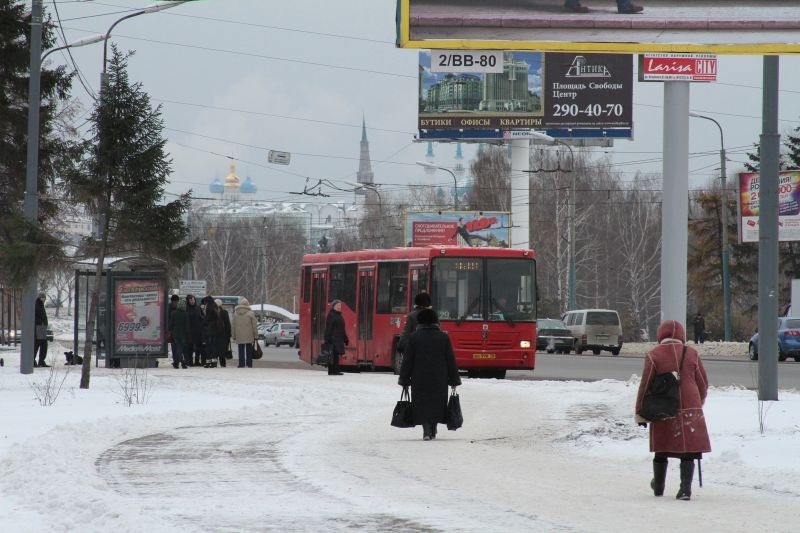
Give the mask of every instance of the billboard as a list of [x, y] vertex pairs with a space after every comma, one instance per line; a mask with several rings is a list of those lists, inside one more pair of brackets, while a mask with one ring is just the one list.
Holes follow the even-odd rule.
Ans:
[[163, 279], [157, 278], [137, 279], [115, 278], [113, 280], [113, 317], [114, 321], [113, 344], [115, 356], [134, 356], [138, 355], [161, 356], [165, 355], [166, 337], [165, 317], [166, 301], [166, 285]]
[[717, 73], [717, 57], [713, 54], [653, 53], [639, 55], [639, 81], [676, 81], [709, 82], [716, 81]]
[[480, 247], [511, 247], [510, 232], [511, 227], [510, 212], [476, 212], [470, 211], [424, 212], [407, 212], [405, 216], [405, 241], [408, 246], [449, 245]]
[[[800, 171], [783, 171], [779, 174], [778, 197], [779, 228], [778, 233], [779, 241], [800, 241]], [[759, 242], [759, 175], [755, 173], [739, 173], [739, 180], [740, 238], [741, 242]]]
[[730, 0], [710, 2], [696, 2], [681, 0], [636, 0], [645, 9], [639, 14], [619, 14], [614, 0], [582, 0], [582, 6], [589, 8], [587, 13], [569, 13], [564, 10], [564, 0], [474, 0], [466, 3], [461, 0], [397, 0], [397, 46], [404, 48], [436, 49], [511, 50], [636, 53], [655, 52], [672, 52], [734, 54], [779, 54], [800, 53], [800, 2], [789, 0]]
[[[441, 130], [463, 132], [467, 130], [523, 130], [551, 128], [632, 128], [633, 61], [631, 55], [521, 52], [504, 52], [498, 55], [490, 52], [451, 51], [439, 52], [420, 51], [419, 56], [419, 104], [418, 127], [421, 131]], [[453, 65], [457, 65], [463, 70], [457, 71]]]

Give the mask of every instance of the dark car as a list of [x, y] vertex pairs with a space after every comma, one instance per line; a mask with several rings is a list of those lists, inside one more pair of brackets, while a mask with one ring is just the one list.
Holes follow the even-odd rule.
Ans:
[[570, 331], [562, 321], [557, 319], [545, 319], [537, 319], [537, 329], [536, 350], [544, 350], [550, 353], [569, 353], [573, 348], [574, 340]]
[[[792, 357], [796, 362], [800, 362], [800, 318], [796, 317], [778, 317], [778, 361], [785, 361], [788, 357]], [[751, 360], [757, 360], [759, 351], [758, 331], [750, 338], [748, 349], [748, 355]]]

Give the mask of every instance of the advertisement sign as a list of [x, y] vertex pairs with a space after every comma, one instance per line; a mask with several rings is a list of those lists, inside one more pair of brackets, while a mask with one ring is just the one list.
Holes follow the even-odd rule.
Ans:
[[717, 59], [715, 55], [711, 54], [652, 53], [639, 55], [639, 81], [681, 81], [704, 82], [716, 81], [717, 73]]
[[481, 247], [511, 247], [510, 234], [510, 212], [471, 212], [452, 211], [450, 212], [407, 212], [405, 224], [405, 241], [408, 246], [446, 245]]
[[[800, 171], [782, 171], [779, 175], [778, 198], [779, 225], [778, 232], [779, 241], [800, 241]], [[742, 242], [758, 242], [759, 238], [758, 224], [759, 220], [759, 175], [755, 173], [739, 173], [740, 238]]]
[[582, 4], [588, 11], [579, 13], [564, 10], [564, 0], [420, 0], [397, 0], [396, 20], [397, 46], [403, 48], [458, 50], [525, 50], [545, 52], [608, 52], [636, 54], [650, 52], [664, 52], [726, 54], [781, 54], [800, 53], [800, 2], [785, 0], [730, 0], [711, 2], [688, 2], [684, 0], [644, 0], [637, 3], [644, 9], [637, 13], [620, 13], [612, 0], [583, 0]]
[[629, 55], [520, 52], [503, 52], [501, 73], [489, 71], [492, 56], [477, 55], [468, 62], [483, 61], [487, 68], [481, 71], [477, 66], [473, 70], [437, 72], [432, 67], [432, 60], [437, 57], [435, 53], [424, 51], [419, 53], [419, 109], [418, 126], [421, 131], [442, 130], [465, 132], [471, 130], [516, 130], [538, 128], [604, 128], [631, 127], [632, 107], [633, 62]]
[[122, 279], [113, 279], [114, 309], [114, 345], [115, 355], [161, 355], [165, 353], [165, 344], [166, 340], [165, 329], [166, 290], [164, 281], [160, 279]]

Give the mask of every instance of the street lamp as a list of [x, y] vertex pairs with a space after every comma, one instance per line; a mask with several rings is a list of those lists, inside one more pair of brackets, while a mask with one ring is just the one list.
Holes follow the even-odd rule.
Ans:
[[457, 179], [454, 173], [449, 169], [430, 163], [421, 161], [417, 161], [416, 164], [425, 167], [434, 169], [443, 170], [451, 174], [453, 178], [454, 182], [454, 210], [458, 211], [459, 207], [458, 202], [458, 194]]
[[571, 199], [569, 207], [569, 251], [568, 274], [568, 299], [567, 306], [568, 310], [573, 310], [577, 308], [576, 299], [576, 276], [575, 253], [575, 229], [576, 181], [576, 177], [574, 171], [574, 152], [570, 145], [558, 139], [546, 134], [538, 132], [531, 132], [531, 138], [563, 145], [569, 150], [570, 156], [570, 167], [566, 172], [572, 173], [571, 180]]
[[[58, 50], [90, 44], [101, 40], [94, 37], [85, 39], [50, 50], [41, 55], [43, 6], [41, 0], [33, 0], [31, 8], [30, 64], [28, 110], [28, 119], [26, 173], [26, 187], [23, 205], [24, 216], [31, 224], [37, 224], [38, 216], [38, 169], [40, 122], [39, 110], [41, 103], [40, 87], [41, 67], [43, 60], [51, 53]], [[37, 295], [38, 283], [36, 276], [32, 275], [23, 294], [22, 348], [21, 352], [20, 373], [29, 374], [33, 372], [33, 345], [35, 314], [34, 301]]]
[[[354, 192], [361, 190], [376, 193], [378, 200], [378, 211], [380, 214], [383, 210], [382, 197], [378, 189], [378, 185], [371, 183], [359, 183], [343, 180], [345, 184], [352, 186]], [[374, 205], [371, 201], [367, 201], [367, 208], [369, 212], [370, 205]], [[383, 242], [379, 243], [383, 247]], [[383, 241], [383, 236], [380, 240]], [[369, 199], [369, 196], [366, 197]]]
[[691, 112], [689, 114], [690, 117], [705, 119], [713, 122], [719, 130], [720, 136], [720, 151], [721, 211], [720, 215], [721, 219], [721, 237], [722, 243], [721, 247], [722, 261], [723, 308], [724, 338], [726, 342], [731, 340], [732, 335], [730, 305], [729, 247], [727, 233], [727, 197], [726, 154], [724, 146], [724, 140], [722, 128], [718, 121], [710, 117]]

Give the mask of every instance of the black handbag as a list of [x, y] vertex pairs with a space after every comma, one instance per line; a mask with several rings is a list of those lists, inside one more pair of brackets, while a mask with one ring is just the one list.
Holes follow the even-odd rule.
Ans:
[[456, 392], [454, 386], [453, 388], [447, 404], [446, 423], [448, 430], [452, 430], [454, 431], [463, 426], [463, 418], [459, 396]]
[[639, 415], [643, 418], [649, 421], [658, 421], [668, 419], [673, 417], [677, 414], [680, 402], [680, 375], [683, 360], [686, 350], [686, 346], [684, 345], [677, 373], [671, 372], [663, 373], [656, 375], [644, 396], [641, 409]]
[[321, 351], [317, 356], [314, 362], [314, 364], [325, 366], [329, 365], [331, 360], [331, 349], [324, 344]]
[[406, 428], [413, 427], [415, 426], [413, 418], [412, 404], [410, 400], [409, 390], [408, 387], [403, 387], [400, 400], [396, 404], [392, 416], [391, 425], [395, 427]]
[[252, 359], [261, 359], [263, 355], [263, 352], [261, 347], [257, 339], [254, 342], [253, 350]]

